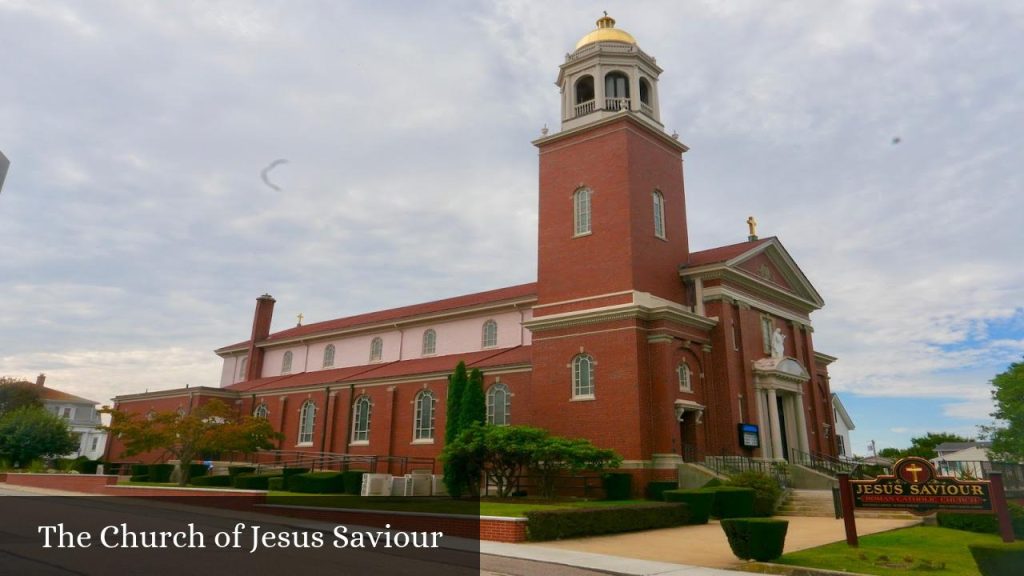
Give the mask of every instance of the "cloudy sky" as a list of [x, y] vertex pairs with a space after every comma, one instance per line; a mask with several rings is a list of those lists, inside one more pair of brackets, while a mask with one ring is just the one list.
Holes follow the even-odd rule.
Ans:
[[[308, 322], [536, 280], [537, 156], [530, 141], [559, 122], [557, 66], [605, 9], [661, 64], [662, 119], [687, 144], [686, 181], [691, 247], [701, 249], [745, 240], [747, 215], [757, 215], [760, 235], [778, 235], [827, 302], [814, 318], [816, 348], [838, 357], [831, 380], [857, 423], [853, 448], [907, 445], [911, 436], [941, 429], [972, 436], [991, 410], [988, 380], [1024, 354], [1024, 281], [1020, 134], [1024, 126], [1024, 44], [1024, 5], [1019, 2], [767, 2], [714, 1], [498, 2], [67, 2], [0, 0], [0, 149], [13, 161], [0, 198], [0, 375], [29, 377], [44, 371], [54, 387], [104, 402], [118, 394], [217, 382], [220, 364], [211, 349], [247, 338], [255, 297], [267, 291], [278, 299], [275, 330], [292, 325], [300, 311]], [[289, 160], [269, 173], [279, 191], [262, 183], [259, 171], [280, 157]]]

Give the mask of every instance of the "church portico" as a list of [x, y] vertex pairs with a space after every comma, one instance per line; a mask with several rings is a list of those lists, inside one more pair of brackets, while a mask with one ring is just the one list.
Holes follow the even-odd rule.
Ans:
[[795, 358], [785, 357], [773, 357], [755, 361], [753, 369], [755, 394], [762, 452], [764, 458], [780, 460], [788, 460], [793, 449], [808, 453], [809, 449], [803, 389], [805, 384], [811, 378], [806, 369]]

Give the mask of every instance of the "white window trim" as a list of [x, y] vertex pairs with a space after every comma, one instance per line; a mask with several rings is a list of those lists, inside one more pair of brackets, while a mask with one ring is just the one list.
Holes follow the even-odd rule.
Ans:
[[[597, 363], [592, 356], [582, 351], [581, 353], [574, 356], [570, 364], [571, 382], [571, 400], [594, 400], [596, 395], [595, 368]], [[588, 360], [589, 368], [589, 392], [579, 393], [577, 384], [578, 378], [577, 363], [584, 357]]]
[[[662, 240], [667, 240], [665, 216], [665, 200], [664, 196], [659, 190], [655, 190], [652, 194], [653, 207], [654, 211], [653, 215], [654, 219], [654, 236]], [[659, 222], [660, 224], [660, 232], [659, 229]]]
[[[592, 234], [593, 226], [593, 206], [592, 201], [593, 195], [593, 191], [586, 187], [582, 187], [574, 191], [572, 199], [573, 201], [573, 238]], [[584, 211], [580, 209], [580, 198], [586, 196], [586, 225], [585, 229], [581, 230], [581, 216]]]

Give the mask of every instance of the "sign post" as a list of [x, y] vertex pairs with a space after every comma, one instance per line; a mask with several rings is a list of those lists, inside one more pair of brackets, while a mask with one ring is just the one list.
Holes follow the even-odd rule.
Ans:
[[840, 486], [840, 498], [842, 514], [844, 521], [847, 542], [850, 547], [858, 547], [859, 544], [855, 521], [855, 515], [853, 497], [848, 473], [838, 473], [838, 478]]
[[990, 480], [992, 488], [992, 503], [997, 515], [1000, 532], [1003, 542], [1010, 543], [1014, 541], [1015, 536], [1011, 520], [1005, 498], [1004, 486], [1001, 472], [990, 472]]

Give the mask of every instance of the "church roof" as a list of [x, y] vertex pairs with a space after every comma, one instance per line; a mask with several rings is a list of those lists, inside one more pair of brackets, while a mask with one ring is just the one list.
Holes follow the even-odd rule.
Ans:
[[606, 41], [618, 42], [635, 45], [637, 43], [634, 37], [626, 31], [615, 28], [615, 20], [606, 14], [596, 22], [597, 28], [587, 34], [578, 41], [574, 49], [577, 50], [589, 44]]
[[687, 265], [693, 267], [700, 266], [728, 261], [742, 254], [769, 241], [770, 238], [756, 240], [743, 242], [735, 244], [718, 247], [691, 253]]

